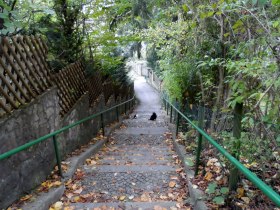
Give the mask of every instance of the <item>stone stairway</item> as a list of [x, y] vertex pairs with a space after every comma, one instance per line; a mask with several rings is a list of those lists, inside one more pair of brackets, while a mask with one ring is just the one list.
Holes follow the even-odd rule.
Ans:
[[[66, 190], [62, 199], [65, 206], [69, 209], [174, 209], [184, 209], [183, 203], [186, 198], [186, 186], [185, 181], [180, 174], [181, 167], [176, 160], [176, 155], [172, 148], [172, 143], [164, 134], [168, 132], [167, 119], [161, 109], [158, 93], [146, 83], [142, 80], [137, 80], [135, 84], [136, 95], [139, 100], [139, 104], [131, 115], [131, 118], [124, 121], [121, 127], [111, 135], [107, 144], [104, 148], [87, 160], [85, 164], [80, 167], [74, 178], [73, 182], [69, 182], [69, 191]], [[148, 120], [152, 112], [156, 112], [158, 116], [157, 121], [152, 121]], [[75, 197], [71, 191], [72, 186], [76, 187], [72, 191], [80, 191], [80, 195]], [[138, 115], [137, 119], [131, 119], [134, 114]]]

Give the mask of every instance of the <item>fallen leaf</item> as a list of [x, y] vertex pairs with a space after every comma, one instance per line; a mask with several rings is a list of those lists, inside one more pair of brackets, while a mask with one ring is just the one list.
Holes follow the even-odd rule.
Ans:
[[72, 183], [72, 179], [69, 179], [65, 184], [65, 186], [67, 186], [71, 184]]
[[61, 181], [55, 181], [52, 185], [56, 187], [60, 186], [62, 184]]
[[244, 189], [242, 188], [237, 188], [237, 197], [239, 198], [244, 197]]
[[57, 210], [62, 210], [63, 206], [63, 203], [61, 201], [57, 201], [59, 202], [56, 202], [53, 206], [54, 209]]
[[119, 199], [120, 201], [124, 201], [126, 197], [127, 196], [120, 196]]
[[160, 199], [166, 200], [167, 198], [168, 200], [168, 197], [164, 195], [160, 195]]
[[182, 197], [178, 197], [177, 200], [177, 202], [183, 202], [183, 198]]
[[176, 176], [171, 176], [170, 179], [174, 180], [178, 180], [178, 177]]
[[31, 194], [29, 195], [27, 195], [21, 198], [20, 201], [25, 201], [29, 200], [32, 196]]
[[74, 191], [73, 193], [78, 194], [80, 194], [83, 190], [81, 186], [80, 188]]
[[74, 183], [71, 187], [72, 190], [76, 190], [77, 189], [77, 185], [75, 184]]
[[66, 196], [69, 200], [70, 199], [73, 197], [73, 193], [67, 193]]
[[174, 188], [176, 186], [176, 182], [172, 181], [170, 182], [169, 183], [169, 187]]
[[216, 181], [220, 181], [223, 177], [223, 175], [219, 175], [221, 176], [217, 176], [215, 179]]
[[204, 177], [207, 181], [210, 181], [212, 179], [213, 175], [211, 172], [207, 172]]
[[168, 193], [168, 197], [174, 199], [175, 196], [171, 193]]
[[209, 159], [206, 165], [209, 166], [211, 166], [219, 160], [216, 158], [212, 158], [210, 159]]
[[180, 210], [181, 206], [179, 203], [178, 203], [177, 202], [176, 207], [178, 207]]
[[140, 198], [142, 202], [147, 202], [151, 201], [151, 199], [148, 193], [143, 193], [145, 194], [142, 194]]
[[79, 202], [80, 198], [79, 196], [75, 196], [73, 200], [75, 202]]
[[177, 169], [176, 170], [177, 174], [178, 173], [182, 171], [183, 169], [184, 168], [179, 168]]
[[242, 200], [247, 204], [251, 203], [250, 202], [250, 199], [247, 197], [241, 197]]
[[66, 208], [65, 206], [63, 210], [74, 210], [76, 208], [73, 206], [67, 206]]
[[154, 205], [154, 210], [166, 210], [166, 208], [156, 205], [155, 207]]

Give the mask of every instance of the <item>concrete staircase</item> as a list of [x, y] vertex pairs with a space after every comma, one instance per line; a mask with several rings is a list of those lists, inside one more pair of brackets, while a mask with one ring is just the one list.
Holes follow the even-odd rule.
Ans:
[[[141, 79], [135, 82], [135, 89], [139, 104], [131, 115], [131, 118], [124, 121], [121, 127], [112, 134], [107, 145], [100, 151], [91, 157], [92, 162], [89, 161], [80, 167], [79, 173], [83, 175], [76, 181], [77, 189], [82, 189], [77, 199], [75, 196], [69, 196], [66, 191], [63, 197], [64, 205], [71, 209], [172, 209], [176, 209], [180, 206], [182, 207], [186, 194], [186, 187], [185, 182], [180, 175], [180, 166], [176, 161], [176, 155], [173, 150], [171, 141], [165, 135], [168, 131], [168, 122], [164, 112], [161, 109], [160, 101], [158, 93]], [[155, 122], [148, 120], [152, 112], [156, 112], [158, 116]], [[134, 114], [138, 115], [137, 119], [131, 119]]]

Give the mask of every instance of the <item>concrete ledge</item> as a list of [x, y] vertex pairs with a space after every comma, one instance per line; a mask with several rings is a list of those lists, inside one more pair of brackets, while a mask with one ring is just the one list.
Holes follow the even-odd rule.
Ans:
[[184, 170], [187, 175], [187, 179], [188, 189], [190, 197], [190, 204], [194, 206], [192, 207], [196, 210], [206, 210], [208, 209], [205, 203], [202, 199], [202, 198], [204, 195], [204, 194], [201, 190], [197, 189], [194, 188], [190, 180], [190, 179], [194, 177], [194, 172], [187, 164], [185, 160], [186, 160], [186, 153], [183, 149], [181, 145], [179, 145], [176, 141], [176, 136], [175, 127], [173, 124], [169, 124], [169, 129], [171, 130], [172, 134], [172, 140], [174, 148], [180, 159], [181, 160], [184, 167]]
[[101, 140], [99, 141], [84, 152], [78, 156], [75, 156], [70, 158], [64, 161], [69, 162], [70, 162], [70, 164], [68, 170], [63, 176], [63, 181], [65, 181], [71, 178], [74, 174], [79, 165], [81, 165], [86, 159], [94, 154], [100, 150], [100, 148], [102, 148], [105, 143], [106, 143], [107, 139], [105, 140]]
[[36, 198], [37, 199], [33, 202], [27, 204], [22, 207], [23, 210], [32, 210], [30, 209], [37, 210], [48, 210], [50, 205], [56, 202], [63, 194], [65, 190], [65, 186], [64, 185], [60, 186], [61, 187], [51, 189], [49, 192], [45, 193], [40, 193], [40, 196]]

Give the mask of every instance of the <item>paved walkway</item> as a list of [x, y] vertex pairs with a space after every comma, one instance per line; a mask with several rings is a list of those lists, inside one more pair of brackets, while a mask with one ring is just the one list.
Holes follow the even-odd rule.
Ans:
[[[139, 118], [125, 120], [120, 128], [113, 133], [107, 146], [97, 154], [93, 156], [82, 166], [78, 172], [74, 181], [70, 183], [64, 197], [64, 203], [73, 209], [159, 209], [177, 209], [181, 206], [186, 195], [186, 188], [183, 180], [180, 174], [180, 165], [176, 164], [176, 156], [173, 150], [170, 140], [167, 140], [165, 133], [168, 132], [167, 124], [167, 119], [161, 110], [160, 100], [157, 92], [146, 83], [142, 78], [135, 82], [135, 92], [140, 102], [131, 116], [137, 113]], [[148, 120], [152, 112], [156, 112], [158, 116], [157, 121], [152, 121]], [[80, 196], [75, 196], [75, 191], [80, 191]]]

